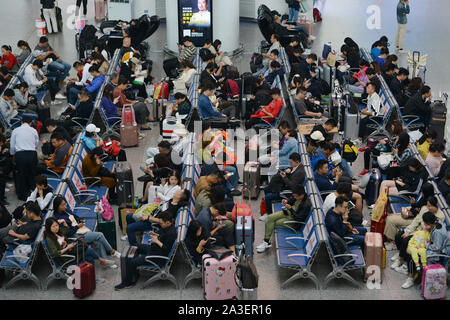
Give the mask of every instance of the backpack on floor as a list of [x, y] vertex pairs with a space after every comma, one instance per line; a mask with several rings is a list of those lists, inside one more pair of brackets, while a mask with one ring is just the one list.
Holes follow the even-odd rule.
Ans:
[[343, 146], [342, 150], [343, 150], [342, 158], [349, 162], [354, 162], [357, 158], [358, 154], [358, 150], [354, 144], [351, 139], [346, 139], [343, 144]]

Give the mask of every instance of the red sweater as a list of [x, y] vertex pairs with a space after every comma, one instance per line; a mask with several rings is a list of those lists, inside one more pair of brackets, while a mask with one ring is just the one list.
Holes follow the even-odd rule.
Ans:
[[6, 66], [8, 69], [9, 70], [15, 65], [18, 63], [17, 58], [11, 53], [8, 55], [3, 55], [1, 61], [0, 60], [0, 65], [3, 66], [5, 62], [9, 62], [8, 63]]
[[[274, 117], [269, 118], [265, 118], [266, 122], [272, 123], [278, 115], [279, 111], [280, 112], [283, 105], [283, 101], [284, 100], [281, 99], [277, 100], [272, 100], [272, 102], [267, 106], [263, 107], [263, 109], [267, 112], [271, 113]], [[267, 116], [262, 110], [258, 110], [254, 115], [251, 115], [251, 118], [258, 118], [267, 117]]]

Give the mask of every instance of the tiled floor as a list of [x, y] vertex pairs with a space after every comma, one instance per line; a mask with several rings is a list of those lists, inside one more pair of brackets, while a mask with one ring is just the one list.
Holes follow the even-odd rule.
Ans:
[[[327, 290], [316, 290], [312, 282], [308, 280], [299, 280], [282, 290], [279, 285], [293, 274], [290, 270], [281, 270], [276, 263], [275, 251], [272, 247], [264, 254], [255, 254], [254, 258], [260, 277], [258, 292], [258, 299], [300, 300], [309, 299], [335, 299], [339, 300], [366, 299], [422, 299], [417, 288], [406, 290], [400, 289], [405, 277], [388, 268], [383, 271], [383, 282], [380, 290], [356, 289], [345, 281], [332, 281]], [[335, 49], [339, 49], [344, 38], [349, 35], [363, 47], [368, 47], [382, 35], [386, 34], [393, 44], [396, 30], [395, 11], [396, 1], [361, 0], [327, 0], [322, 14], [325, 21], [314, 26], [314, 33], [317, 37], [313, 48], [319, 55], [324, 42], [331, 41]], [[450, 2], [446, 0], [413, 2], [407, 30], [405, 46], [408, 50], [418, 50], [429, 54], [427, 79], [436, 97], [439, 91], [449, 90], [450, 65], [446, 62], [450, 48], [447, 33], [450, 27], [450, 22], [446, 18], [450, 9]], [[193, 280], [184, 291], [177, 290], [168, 282], [161, 281], [144, 290], [137, 288], [115, 292], [112, 287], [120, 281], [120, 270], [103, 270], [98, 266], [96, 270], [98, 277], [105, 280], [88, 299], [203, 299], [200, 280]], [[17, 0], [12, 4], [2, 8], [1, 19], [10, 28], [0, 28], [1, 43], [15, 45], [18, 40], [23, 38], [29, 41], [33, 48], [38, 39], [34, 31], [34, 19], [38, 16], [39, 1]], [[9, 290], [0, 290], [0, 300], [13, 299], [74, 299], [73, 295], [66, 287], [63, 281], [55, 281], [46, 292], [39, 291], [29, 282], [21, 282]], [[249, 70], [248, 62], [252, 53], [256, 51], [262, 38], [256, 24], [241, 22], [241, 42], [244, 46], [244, 54], [233, 58], [241, 73]], [[127, 149], [128, 160], [132, 163], [135, 180], [140, 175], [139, 168], [145, 156], [145, 151], [148, 147], [156, 145], [159, 138], [158, 127], [154, 123], [153, 128], [141, 142], [140, 147]], [[51, 45], [71, 64], [76, 58], [74, 39], [74, 31], [65, 28], [63, 33], [49, 36]], [[162, 63], [164, 56], [161, 48], [165, 45], [166, 29], [164, 23], [150, 39], [151, 58], [154, 62], [154, 74], [157, 79], [163, 76]], [[366, 10], [369, 5], [381, 5], [381, 30], [369, 30], [366, 26]], [[190, 270], [183, 260], [182, 255], [178, 255], [171, 271], [181, 283]], [[328, 258], [321, 256], [313, 268], [321, 283], [331, 269]], [[35, 266], [34, 271], [43, 281], [50, 272], [50, 265], [42, 258]], [[256, 219], [256, 245], [261, 242], [265, 224]], [[19, 204], [13, 191], [8, 194], [11, 211]], [[355, 175], [361, 171], [362, 163], [362, 156], [354, 163], [352, 169]], [[252, 210], [259, 216], [259, 201], [252, 201]], [[53, 108], [51, 115], [55, 116], [66, 106], [60, 105]], [[66, 11], [68, 4], [61, 1], [64, 18], [69, 19]], [[90, 3], [88, 19], [93, 19], [93, 0]], [[136, 194], [141, 194], [142, 184], [137, 182], [135, 186]], [[125, 242], [119, 241], [119, 251], [124, 248]], [[364, 216], [369, 219], [367, 208]], [[393, 254], [389, 251], [388, 258]], [[357, 272], [355, 277], [361, 277]], [[139, 285], [143, 283], [142, 276]]]

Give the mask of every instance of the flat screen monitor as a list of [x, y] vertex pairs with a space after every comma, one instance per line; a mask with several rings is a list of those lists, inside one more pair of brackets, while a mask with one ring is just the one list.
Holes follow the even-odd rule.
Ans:
[[184, 36], [189, 36], [196, 47], [202, 47], [206, 39], [212, 41], [212, 0], [178, 0], [179, 34], [179, 42], [180, 44]]

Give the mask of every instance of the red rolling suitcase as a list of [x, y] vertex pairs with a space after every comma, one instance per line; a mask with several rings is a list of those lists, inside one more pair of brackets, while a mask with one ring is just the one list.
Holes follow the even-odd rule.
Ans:
[[[85, 256], [84, 245], [83, 248], [83, 260], [84, 262], [79, 265], [80, 281], [80, 288], [73, 287], [73, 292], [75, 296], [81, 299], [93, 293], [96, 288], [96, 282], [95, 269], [94, 265], [90, 263], [85, 261]], [[82, 240], [82, 236], [78, 240], [80, 245]], [[79, 261], [78, 258], [78, 249], [77, 252], [77, 261]]]

